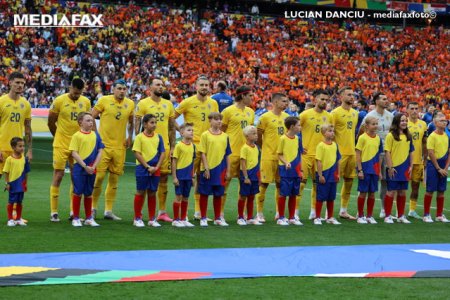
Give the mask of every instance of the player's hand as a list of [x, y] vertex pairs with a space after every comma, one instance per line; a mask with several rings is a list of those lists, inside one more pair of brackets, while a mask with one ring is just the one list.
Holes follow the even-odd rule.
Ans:
[[226, 181], [230, 181], [231, 179], [231, 175], [229, 170], [227, 170], [225, 179]]
[[179, 186], [179, 180], [177, 178], [173, 178], [173, 183], [175, 186]]
[[358, 172], [358, 178], [359, 180], [363, 180], [364, 178], [364, 173], [362, 172]]
[[125, 142], [125, 146], [127, 150], [128, 149], [131, 148], [132, 144], [132, 140], [131, 137], [128, 137]]
[[5, 186], [5, 191], [10, 191], [10, 186], [11, 185], [7, 184]]
[[286, 170], [289, 170], [291, 168], [291, 164], [289, 163], [287, 163], [285, 164]]
[[323, 184], [327, 181], [325, 181], [325, 177], [323, 176], [319, 176], [319, 181], [322, 185]]
[[441, 169], [437, 172], [443, 177], [447, 177], [448, 173], [448, 171], [444, 169]]
[[152, 175], [157, 171], [157, 168], [155, 167], [150, 166], [147, 170], [148, 170], [149, 174]]
[[245, 184], [251, 184], [251, 182], [249, 178], [245, 178], [244, 181]]
[[388, 174], [389, 178], [393, 179], [395, 176], [395, 174], [398, 172], [394, 169], [396, 168], [392, 168], [388, 169]]
[[85, 168], [86, 172], [90, 175], [94, 174], [95, 170], [96, 169], [91, 166], [86, 166]]
[[209, 169], [205, 169], [204, 174], [203, 173], [204, 178], [208, 179], [209, 181], [210, 177], [210, 173]]
[[27, 156], [29, 162], [31, 162], [33, 158], [32, 149], [28, 149], [27, 153], [26, 157]]
[[3, 162], [3, 155], [1, 151], [0, 152], [0, 162]]

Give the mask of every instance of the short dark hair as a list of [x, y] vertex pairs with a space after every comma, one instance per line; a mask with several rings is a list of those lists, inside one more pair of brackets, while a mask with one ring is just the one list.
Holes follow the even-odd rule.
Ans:
[[192, 123], [186, 122], [188, 123], [184, 123], [179, 127], [180, 131], [182, 131], [186, 128], [188, 127], [192, 127], [195, 125]]
[[386, 94], [382, 92], [375, 92], [373, 95], [372, 100], [374, 105], [375, 103], [376, 105], [376, 102], [380, 97], [381, 96]]
[[164, 90], [161, 95], [161, 98], [168, 100], [171, 100], [171, 96], [169, 92], [170, 91]]
[[23, 138], [17, 137], [13, 137], [10, 142], [10, 144], [12, 148], [16, 147], [19, 142], [23, 142], [24, 141]]
[[9, 81], [13, 81], [15, 79], [26, 79], [24, 75], [20, 72], [14, 71], [16, 72], [12, 72], [9, 76]]
[[152, 119], [155, 118], [156, 120], [156, 116], [152, 114], [146, 114], [145, 116], [144, 114], [143, 121], [144, 124], [148, 122]]
[[407, 107], [408, 108], [412, 105], [419, 105], [418, 102], [412, 101], [414, 102], [408, 102]]
[[275, 93], [273, 94], [272, 94], [271, 98], [271, 102], [272, 102], [281, 98], [286, 97], [288, 97], [283, 93]]
[[71, 83], [71, 86], [80, 90], [81, 90], [85, 87], [85, 83], [81, 78], [77, 77], [73, 79]]
[[285, 119], [284, 124], [287, 130], [288, 128], [288, 130], [293, 126], [294, 126], [300, 121], [298, 117], [292, 116], [290, 116]]
[[358, 103], [363, 107], [367, 107], [367, 102], [364, 100], [359, 100]]
[[348, 90], [352, 90], [352, 88], [348, 86], [346, 86], [342, 87], [342, 88], [338, 90], [338, 94], [341, 95], [344, 91]]
[[77, 119], [78, 124], [80, 124], [84, 117], [84, 116], [88, 115], [92, 116], [92, 114], [88, 112], [82, 112], [78, 114]]
[[221, 91], [225, 91], [227, 89], [227, 85], [225, 81], [219, 81], [217, 82], [217, 86]]
[[251, 92], [253, 90], [248, 86], [244, 86], [246, 85], [242, 86], [241, 86], [236, 89], [236, 94], [235, 101], [238, 102], [241, 100], [242, 100], [243, 96]]
[[319, 95], [323, 94], [329, 96], [330, 96], [328, 91], [327, 91], [324, 89], [317, 89], [313, 91], [313, 97], [317, 97]]

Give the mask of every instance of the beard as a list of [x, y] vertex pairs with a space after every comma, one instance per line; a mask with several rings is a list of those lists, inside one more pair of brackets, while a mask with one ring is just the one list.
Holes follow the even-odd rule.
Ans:
[[153, 94], [158, 97], [161, 97], [163, 94], [163, 92], [157, 91], [153, 91]]
[[200, 96], [204, 97], [208, 95], [208, 91], [206, 90], [199, 90], [198, 93]]

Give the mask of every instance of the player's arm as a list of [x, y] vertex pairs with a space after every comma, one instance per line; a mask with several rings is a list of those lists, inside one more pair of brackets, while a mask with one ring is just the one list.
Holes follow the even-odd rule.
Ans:
[[165, 152], [161, 152], [159, 159], [156, 166], [155, 167], [155, 171], [159, 170], [163, 161], [165, 158], [166, 154]]
[[55, 136], [57, 128], [56, 123], [58, 119], [59, 114], [50, 111], [48, 116], [48, 120], [47, 125], [52, 136]]
[[323, 175], [323, 166], [321, 160], [320, 160], [316, 158], [317, 167], [317, 171], [319, 179], [319, 181], [322, 185], [323, 184], [325, 183], [325, 179]]
[[221, 130], [223, 131], [221, 132], [226, 132], [228, 127], [228, 125], [226, 124], [222, 124]]
[[179, 185], [179, 182], [176, 173], [178, 158], [174, 157], [172, 157], [172, 161], [171, 166], [172, 176], [173, 180], [172, 180], [174, 185], [177, 186]]
[[9, 191], [10, 190], [9, 177], [9, 172], [5, 172], [3, 173], [5, 176], [5, 190]]
[[385, 159], [389, 177], [392, 178], [395, 176], [396, 171], [394, 167], [393, 166], [392, 158], [391, 156], [391, 152], [387, 150], [385, 150]]
[[89, 166], [85, 163], [79, 154], [76, 150], [72, 150], [72, 156], [77, 163], [89, 174], [93, 174], [93, 170], [91, 167], [92, 170], [90, 170]]
[[94, 107], [91, 112], [92, 116], [94, 120], [93, 125], [93, 130], [96, 131], [97, 131], [96, 123], [95, 120], [98, 119], [101, 113], [101, 112]]
[[147, 164], [147, 163], [143, 157], [141, 152], [135, 150], [133, 151], [135, 156], [135, 157], [142, 166], [150, 173], [151, 173], [151, 169], [152, 170], [155, 168]]
[[96, 158], [92, 166], [93, 169], [95, 170], [101, 159], [102, 154], [103, 150], [102, 148], [98, 150], [98, 153]]
[[201, 152], [201, 159], [205, 170], [204, 172], [204, 176], [207, 180], [208, 179], [210, 178], [209, 167], [206, 155], [205, 153]]
[[134, 128], [136, 128], [134, 129], [136, 137], [140, 132], [141, 128], [141, 124], [142, 118], [141, 116], [137, 116], [136, 114], [135, 119]]
[[32, 133], [31, 122], [31, 118], [29, 119], [25, 119], [24, 123], [25, 127], [25, 144], [26, 144], [28, 148], [27, 155], [29, 162], [31, 162], [33, 156], [32, 153]]
[[422, 140], [422, 152], [424, 165], [426, 165], [427, 159], [427, 137], [425, 133]]
[[175, 147], [176, 141], [176, 123], [174, 118], [169, 118], [168, 127], [169, 138], [170, 156], [171, 157], [173, 153]]
[[130, 114], [130, 115], [128, 119], [127, 132], [128, 130], [128, 137], [125, 145], [126, 149], [130, 148], [132, 145], [132, 141], [134, 126], [134, 114]]
[[262, 146], [263, 138], [264, 130], [259, 128], [257, 128], [258, 139], [256, 143], [258, 146], [259, 147], [261, 148]]
[[363, 179], [364, 178], [364, 174], [362, 169], [361, 150], [357, 149], [355, 151], [356, 155], [357, 171], [358, 171], [357, 174], [359, 179]]
[[244, 181], [246, 184], [250, 184], [250, 180], [248, 176], [247, 164], [247, 160], [245, 158], [241, 158], [240, 161], [240, 167], [242, 172], [244, 176]]

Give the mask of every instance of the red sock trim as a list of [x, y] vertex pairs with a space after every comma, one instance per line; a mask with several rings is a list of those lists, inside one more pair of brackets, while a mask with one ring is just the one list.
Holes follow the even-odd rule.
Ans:
[[14, 204], [10, 203], [9, 204], [8, 202], [7, 207], [8, 220], [12, 220], [13, 218], [13, 208]]
[[386, 193], [385, 197], [384, 202], [385, 200], [384, 204], [386, 217], [391, 216], [393, 203], [393, 197], [389, 196]]

